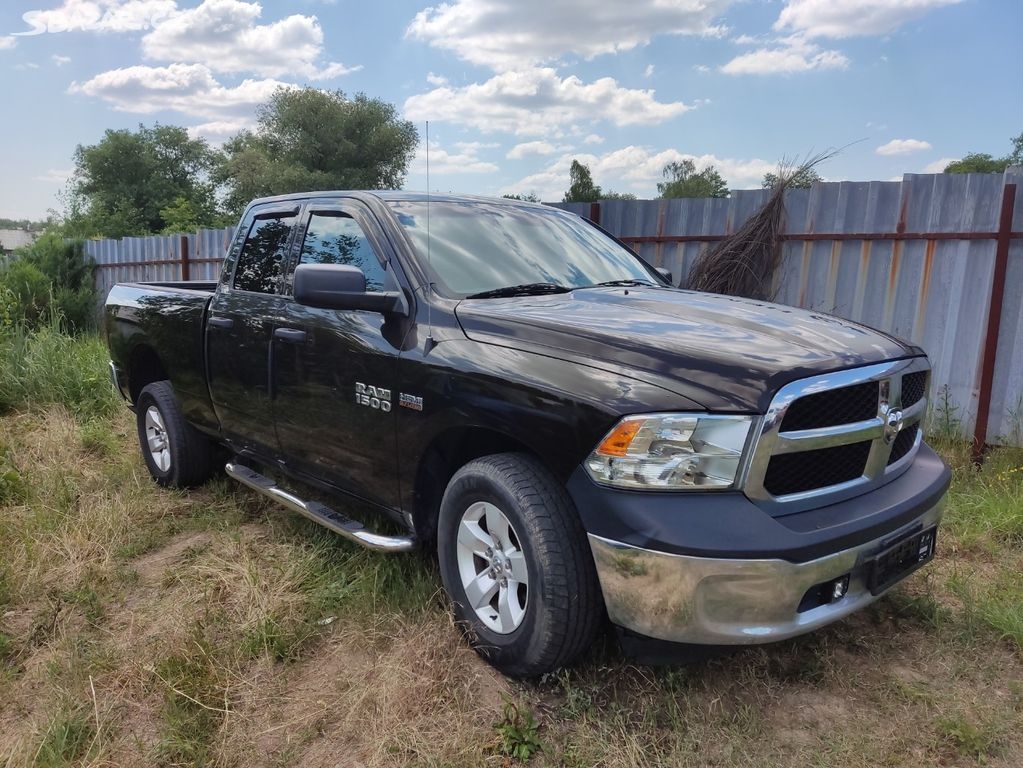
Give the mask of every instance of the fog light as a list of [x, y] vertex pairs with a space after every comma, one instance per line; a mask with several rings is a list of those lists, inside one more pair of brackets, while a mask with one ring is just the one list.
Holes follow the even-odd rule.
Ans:
[[831, 602], [835, 602], [843, 598], [848, 591], [850, 580], [850, 575], [846, 575], [832, 582], [831, 595]]

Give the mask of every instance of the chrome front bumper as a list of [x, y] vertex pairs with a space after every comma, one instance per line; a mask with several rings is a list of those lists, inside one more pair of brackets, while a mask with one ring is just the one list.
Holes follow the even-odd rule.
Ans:
[[[865, 561], [902, 533], [925, 529], [940, 522], [944, 509], [943, 500], [912, 522], [876, 540], [807, 562], [794, 563], [778, 559], [720, 559], [675, 555], [643, 549], [589, 534], [589, 539], [610, 619], [616, 624], [647, 637], [674, 642], [717, 645], [738, 645], [771, 642], [806, 633], [846, 616], [878, 599], [867, 587]], [[841, 599], [799, 612], [798, 608], [810, 588], [844, 577], [850, 575], [848, 590]]]

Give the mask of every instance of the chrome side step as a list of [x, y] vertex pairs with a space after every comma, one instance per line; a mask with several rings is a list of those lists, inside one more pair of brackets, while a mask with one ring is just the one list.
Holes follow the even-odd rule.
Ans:
[[368, 549], [392, 553], [412, 551], [417, 548], [418, 542], [414, 536], [389, 536], [375, 533], [365, 529], [364, 525], [318, 502], [304, 500], [278, 487], [274, 481], [246, 466], [235, 462], [228, 462], [225, 467], [226, 474], [244, 485], [268, 497], [289, 509], [296, 512], [344, 537]]

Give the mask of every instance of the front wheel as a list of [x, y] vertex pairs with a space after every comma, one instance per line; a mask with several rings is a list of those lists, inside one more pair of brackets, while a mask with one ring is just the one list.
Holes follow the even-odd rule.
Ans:
[[475, 459], [453, 475], [442, 500], [438, 528], [438, 554], [442, 579], [459, 626], [477, 651], [498, 669], [514, 677], [533, 677], [571, 663], [592, 644], [604, 612], [599, 587], [585, 532], [565, 488], [537, 461], [525, 454], [501, 454]]
[[213, 443], [187, 422], [181, 411], [170, 382], [163, 380], [148, 384], [141, 392], [136, 402], [137, 429], [140, 445], [147, 468], [156, 482], [166, 487], [187, 487], [200, 484], [210, 477], [215, 468]]

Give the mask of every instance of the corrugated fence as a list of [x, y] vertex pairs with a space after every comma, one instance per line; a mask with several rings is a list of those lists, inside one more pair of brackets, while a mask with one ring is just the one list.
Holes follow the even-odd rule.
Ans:
[[[1023, 183], [1023, 167], [1003, 174], [906, 175], [901, 182], [834, 182], [786, 193], [783, 264], [775, 278], [774, 292], [779, 302], [831, 313], [885, 330], [924, 346], [934, 363], [933, 395], [945, 387], [964, 436], [1023, 445], [1023, 191], [1013, 194]], [[592, 219], [635, 248], [647, 262], [670, 269], [680, 284], [701, 252], [738, 227], [768, 199], [765, 190], [734, 191], [729, 199], [689, 199], [556, 204]], [[230, 228], [187, 235], [90, 242], [88, 252], [98, 261], [97, 286], [104, 294], [114, 282], [133, 280], [215, 279], [234, 231]]]

